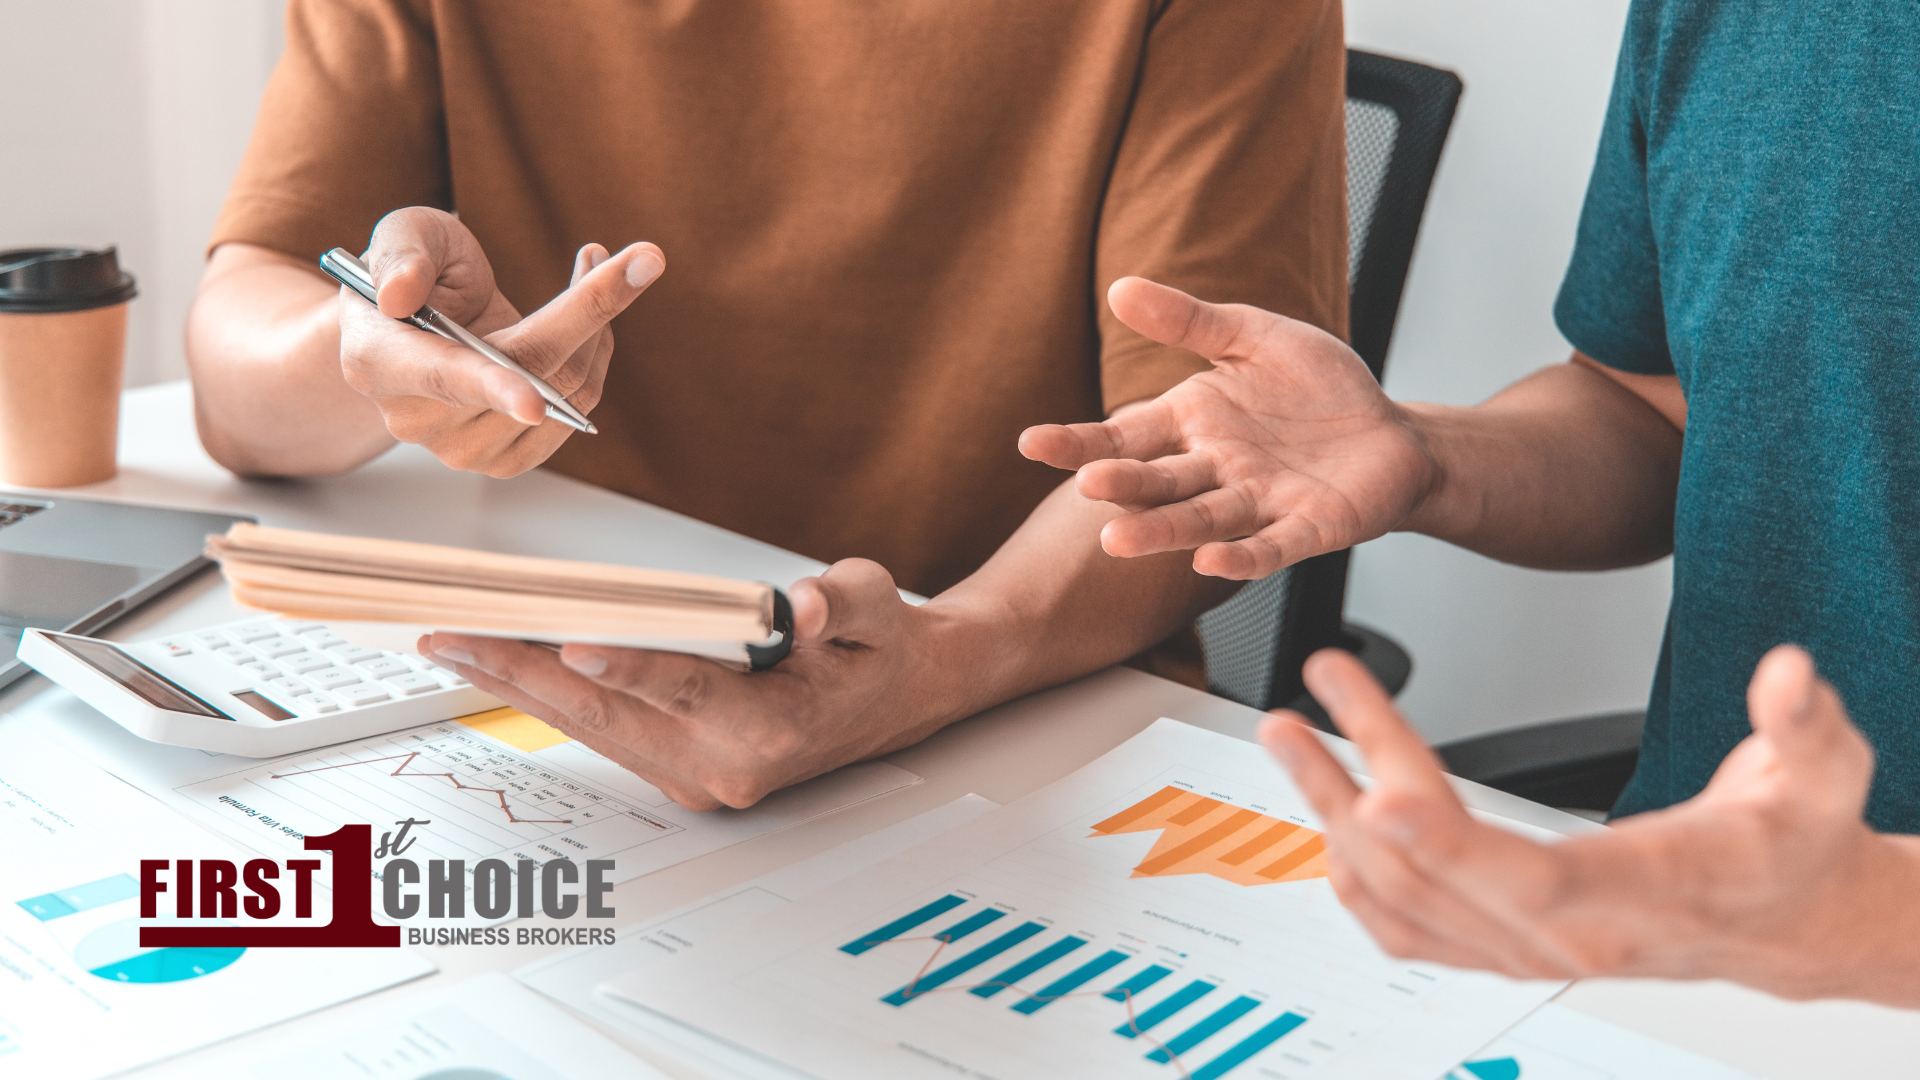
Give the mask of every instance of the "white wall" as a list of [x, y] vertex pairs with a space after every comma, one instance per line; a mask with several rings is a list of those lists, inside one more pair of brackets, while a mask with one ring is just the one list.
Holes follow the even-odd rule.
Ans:
[[[280, 45], [278, 0], [0, 0], [0, 71], [8, 72], [8, 105], [0, 110], [0, 247], [42, 243], [117, 243], [143, 286], [131, 329], [129, 377], [134, 384], [183, 375], [179, 335], [205, 241], [251, 126], [255, 104]], [[1604, 105], [1626, 0], [1349, 0], [1349, 35], [1355, 45], [1448, 67], [1463, 75], [1467, 89], [1431, 203], [1388, 370], [1388, 389], [1402, 397], [1458, 403], [1473, 402], [1569, 350], [1551, 323], [1550, 307], [1567, 255]], [[1356, 557], [1349, 606], [1354, 617], [1391, 633], [1410, 648], [1417, 667], [1402, 702], [1431, 737], [1445, 738], [1542, 718], [1639, 705], [1651, 677], [1668, 587], [1666, 565], [1607, 575], [1548, 575], [1504, 567], [1423, 538], [1395, 536], [1365, 546]]]
[[[1627, 0], [1348, 0], [1348, 33], [1352, 45], [1453, 69], [1467, 84], [1426, 216], [1387, 369], [1386, 386], [1398, 398], [1460, 404], [1475, 403], [1541, 365], [1564, 360], [1571, 350], [1552, 324], [1551, 306], [1567, 261], [1606, 103]], [[1657, 655], [1670, 585], [1669, 563], [1603, 574], [1549, 574], [1504, 566], [1424, 537], [1395, 534], [1357, 550], [1349, 595], [1349, 617], [1389, 632], [1412, 652], [1416, 668], [1400, 703], [1435, 741], [1533, 721], [1644, 705]]]
[[256, 104], [281, 44], [281, 11], [277, 0], [0, 0], [0, 70], [7, 74], [6, 105], [0, 108], [0, 248], [58, 244], [119, 245], [123, 265], [136, 274], [142, 293], [131, 308], [127, 375], [130, 386], [185, 376], [181, 334], [206, 241], [252, 125]]

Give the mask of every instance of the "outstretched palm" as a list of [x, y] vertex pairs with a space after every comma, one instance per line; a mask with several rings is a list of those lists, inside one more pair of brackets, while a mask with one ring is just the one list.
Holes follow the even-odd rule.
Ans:
[[1303, 559], [1379, 536], [1405, 520], [1432, 484], [1432, 461], [1360, 359], [1344, 343], [1312, 326], [1243, 305], [1212, 305], [1140, 278], [1117, 281], [1108, 298], [1119, 319], [1150, 338], [1199, 353], [1215, 367], [1103, 423], [1031, 427], [1020, 440], [1026, 456], [1078, 472], [1077, 488], [1086, 497], [1118, 504], [1130, 513], [1108, 524], [1101, 539], [1108, 553], [1126, 557], [1193, 548], [1195, 570], [1232, 579], [1260, 578]]

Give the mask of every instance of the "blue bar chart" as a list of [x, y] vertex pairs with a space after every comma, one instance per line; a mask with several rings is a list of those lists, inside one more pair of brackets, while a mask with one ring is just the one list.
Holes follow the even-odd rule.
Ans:
[[[1276, 1008], [1261, 997], [1239, 992], [1228, 999], [1217, 982], [1206, 978], [1173, 979], [1177, 971], [1166, 963], [1145, 962], [1137, 951], [1109, 947], [1090, 959], [1081, 959], [1092, 938], [1083, 934], [1058, 934], [1045, 922], [1025, 918], [1005, 930], [1008, 911], [978, 902], [948, 893], [838, 947], [841, 953], [859, 957], [884, 945], [896, 949], [927, 947], [929, 957], [918, 973], [879, 1000], [889, 1007], [906, 1008], [918, 999], [941, 992], [963, 992], [975, 999], [1013, 998], [1005, 1013], [1030, 1018], [1063, 999], [1078, 998], [1120, 1003], [1108, 1035], [1145, 1043], [1144, 1060], [1162, 1065], [1177, 1064], [1179, 1073], [1194, 1080], [1221, 1080], [1307, 1022], [1307, 1016]], [[939, 920], [950, 915], [958, 917], [942, 926]], [[1031, 979], [1037, 990], [1020, 985]], [[992, 926], [998, 934], [981, 934]]]
[[1038, 993], [1021, 1001], [1013, 1006], [1013, 1011], [1031, 1014], [1060, 998], [1073, 993], [1119, 964], [1132, 958], [1132, 954], [1110, 949], [1099, 957], [1045, 985]]
[[1114, 1034], [1129, 1038], [1134, 1038], [1156, 1027], [1165, 1020], [1173, 1016], [1211, 992], [1216, 986], [1207, 982], [1197, 980], [1189, 983], [1171, 995], [1127, 1022], [1114, 1029]]
[[962, 897], [949, 895], [924, 906], [876, 930], [869, 937], [842, 946], [842, 951], [852, 955], [858, 955], [880, 944], [897, 938], [950, 910], [965, 903]]

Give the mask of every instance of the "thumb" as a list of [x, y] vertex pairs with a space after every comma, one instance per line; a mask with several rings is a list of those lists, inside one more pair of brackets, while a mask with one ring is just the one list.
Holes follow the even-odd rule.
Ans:
[[1249, 339], [1258, 322], [1275, 322], [1281, 317], [1243, 305], [1221, 305], [1205, 302], [1177, 289], [1134, 276], [1115, 281], [1108, 291], [1108, 306], [1122, 323], [1147, 337], [1164, 344], [1192, 351], [1213, 362], [1237, 355], [1236, 344]]
[[428, 207], [408, 207], [389, 213], [377, 224], [364, 257], [376, 287], [378, 305], [383, 314], [393, 318], [406, 318], [425, 305], [446, 264], [452, 261], [446, 220], [452, 216]]
[[470, 231], [452, 214], [430, 207], [412, 206], [390, 212], [377, 223], [364, 258], [376, 287], [378, 308], [391, 318], [406, 318], [432, 299], [440, 310], [459, 321], [470, 322], [486, 311], [496, 291], [491, 267]]
[[1809, 796], [1826, 795], [1843, 798], [1857, 810], [1863, 807], [1873, 771], [1873, 750], [1848, 716], [1838, 692], [1818, 674], [1812, 655], [1797, 645], [1779, 645], [1760, 660], [1748, 690], [1749, 715], [1755, 732], [1771, 744], [1780, 766], [1799, 777], [1795, 788]]
[[889, 628], [903, 603], [889, 572], [875, 561], [855, 558], [842, 560], [829, 567], [821, 576], [799, 580], [787, 591], [794, 615], [796, 645], [810, 645], [830, 642], [873, 643]]

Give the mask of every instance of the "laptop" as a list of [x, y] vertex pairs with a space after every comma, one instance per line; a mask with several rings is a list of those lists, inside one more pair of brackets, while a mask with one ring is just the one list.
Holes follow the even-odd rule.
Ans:
[[0, 688], [32, 670], [14, 658], [24, 629], [30, 627], [84, 634], [95, 631], [211, 563], [201, 554], [208, 534], [225, 532], [233, 523], [254, 518], [0, 491]]

